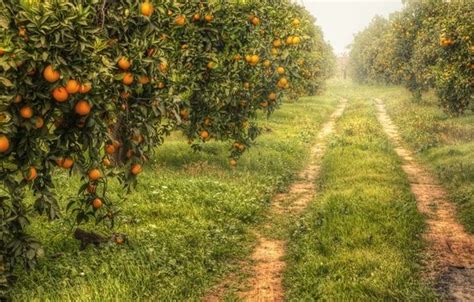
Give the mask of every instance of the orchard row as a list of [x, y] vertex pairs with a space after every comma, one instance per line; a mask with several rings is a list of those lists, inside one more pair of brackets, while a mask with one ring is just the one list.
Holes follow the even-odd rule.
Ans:
[[421, 98], [422, 92], [429, 89], [435, 89], [441, 106], [446, 110], [454, 114], [461, 114], [467, 110], [472, 110], [474, 90], [474, 46], [473, 42], [474, 28], [474, 1], [452, 1], [432, 0], [430, 1], [406, 1], [404, 10], [391, 16], [389, 20], [379, 17], [375, 18], [368, 28], [356, 36], [350, 54], [350, 62], [353, 78], [360, 82], [373, 82], [404, 85], [413, 93], [416, 98]]
[[94, 219], [112, 226], [117, 209], [106, 193], [107, 178], [118, 177], [128, 188], [134, 185], [151, 153], [171, 131], [181, 130], [195, 149], [211, 139], [230, 142], [229, 164], [235, 166], [239, 157], [252, 143], [260, 131], [255, 119], [259, 111], [268, 115], [276, 109], [284, 98], [316, 93], [325, 79], [330, 75], [334, 60], [332, 53], [308, 12], [288, 0], [232, 1], [189, 0], [185, 1], [77, 0], [14, 0], [0, 2], [0, 217], [0, 286], [6, 282], [5, 276], [20, 262], [32, 266], [41, 251], [40, 245], [25, 232], [30, 212], [24, 202], [25, 191], [31, 189], [35, 195], [34, 209], [52, 219], [59, 218], [60, 208], [53, 191], [54, 181], [51, 173], [60, 168], [82, 177], [83, 183], [77, 198], [68, 205], [68, 210], [74, 214], [78, 224]]

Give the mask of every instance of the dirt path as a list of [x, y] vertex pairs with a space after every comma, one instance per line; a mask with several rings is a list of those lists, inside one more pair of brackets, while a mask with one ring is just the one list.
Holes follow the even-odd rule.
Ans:
[[[285, 268], [285, 264], [284, 257], [286, 253], [286, 245], [285, 241], [270, 238], [257, 231], [256, 235], [258, 242], [251, 258], [252, 262], [250, 267], [243, 269], [246, 271], [250, 271], [252, 276], [247, 282], [245, 289], [238, 293], [238, 296], [245, 301], [265, 302], [270, 301], [283, 301], [284, 295], [282, 283], [282, 275]], [[343, 99], [335, 111], [324, 125], [317, 137], [317, 143], [311, 150], [311, 159], [309, 164], [298, 175], [297, 179], [289, 188], [287, 192], [278, 194], [273, 197], [270, 211], [270, 215], [282, 215], [297, 214], [303, 210], [314, 198], [316, 194], [316, 186], [315, 182], [319, 175], [320, 167], [320, 161], [327, 147], [327, 142], [326, 138], [333, 132], [336, 121], [343, 113], [348, 100]], [[236, 281], [234, 280], [224, 280], [224, 282], [203, 299], [207, 302], [221, 301], [224, 293], [223, 287], [227, 287], [229, 283]], [[262, 228], [267, 230], [272, 228], [272, 222], [268, 221]]]
[[396, 127], [388, 115], [382, 100], [376, 99], [377, 116], [385, 131], [395, 146], [396, 153], [403, 159], [404, 163], [402, 167], [409, 179], [412, 191], [416, 197], [418, 210], [427, 216], [427, 229], [424, 236], [429, 245], [426, 250], [426, 257], [425, 261], [427, 278], [434, 283], [436, 287], [447, 301], [474, 301], [474, 237], [466, 232], [461, 224], [457, 223], [455, 206], [447, 200], [445, 191], [436, 179], [425, 169], [414, 160], [412, 152], [404, 148]]

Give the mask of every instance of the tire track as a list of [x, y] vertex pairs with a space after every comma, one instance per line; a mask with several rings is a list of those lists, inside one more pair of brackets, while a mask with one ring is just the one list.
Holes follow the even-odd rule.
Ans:
[[427, 228], [424, 237], [428, 244], [426, 251], [425, 267], [428, 280], [434, 283], [436, 288], [446, 301], [474, 301], [474, 236], [466, 232], [462, 225], [456, 221], [456, 207], [446, 199], [447, 193], [435, 178], [422, 166], [415, 161], [412, 152], [404, 147], [397, 129], [388, 115], [382, 100], [376, 98], [377, 117], [384, 130], [394, 145], [396, 153], [404, 160], [402, 167], [407, 175], [410, 182], [411, 190], [416, 197], [418, 210], [427, 217]]
[[[247, 301], [265, 302], [270, 301], [283, 301], [284, 297], [284, 290], [282, 284], [282, 277], [286, 264], [284, 260], [286, 253], [286, 242], [268, 237], [261, 232], [256, 231], [256, 235], [258, 242], [256, 247], [251, 257], [252, 261], [248, 268], [244, 268], [245, 271], [251, 271], [252, 277], [247, 281], [246, 289], [240, 291], [238, 295], [242, 300]], [[337, 120], [343, 113], [347, 104], [347, 100], [343, 99], [320, 131], [317, 137], [317, 142], [312, 148], [310, 154], [311, 158], [309, 164], [298, 174], [297, 179], [289, 188], [287, 192], [277, 194], [272, 198], [272, 202], [270, 210], [270, 215], [286, 216], [300, 213], [314, 198], [316, 194], [316, 181], [319, 175], [320, 169], [320, 161], [327, 148], [327, 137], [334, 131], [334, 127]], [[221, 301], [225, 291], [221, 287], [228, 287], [230, 283], [235, 281], [224, 280], [220, 286], [203, 299], [207, 302]], [[263, 225], [263, 229], [271, 230], [273, 221], [269, 221]]]

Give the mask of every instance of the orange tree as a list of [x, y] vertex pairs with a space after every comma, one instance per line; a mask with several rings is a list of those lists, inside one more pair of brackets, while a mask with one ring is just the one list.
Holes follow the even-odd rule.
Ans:
[[351, 52], [351, 63], [354, 79], [372, 82], [377, 81], [394, 84], [402, 84], [410, 90], [417, 99], [421, 98], [422, 91], [431, 88], [435, 90], [441, 106], [453, 114], [460, 114], [471, 107], [473, 92], [473, 36], [474, 28], [472, 23], [474, 3], [467, 1], [451, 1], [432, 0], [428, 1], [406, 1], [405, 7], [402, 11], [391, 16], [387, 26], [383, 28], [374, 23], [356, 37]]
[[127, 189], [134, 185], [152, 151], [173, 130], [182, 130], [195, 148], [211, 139], [230, 141], [230, 165], [236, 165], [238, 157], [250, 146], [260, 131], [255, 121], [257, 112], [271, 113], [278, 107], [286, 92], [294, 94], [314, 93], [330, 73], [332, 53], [309, 14], [302, 8], [287, 0], [241, 1], [214, 1], [192, 0], [181, 1], [83, 0], [14, 0], [0, 3], [0, 177], [0, 286], [6, 286], [9, 273], [17, 262], [31, 267], [42, 253], [41, 245], [25, 231], [32, 209], [23, 201], [26, 190], [31, 189], [35, 195], [34, 210], [53, 219], [60, 217], [60, 207], [55, 195], [52, 174], [56, 169], [64, 169], [82, 178], [83, 182], [75, 199], [69, 202], [67, 209], [75, 215], [77, 223], [93, 220], [112, 226], [118, 210], [107, 196], [107, 179], [117, 176]]

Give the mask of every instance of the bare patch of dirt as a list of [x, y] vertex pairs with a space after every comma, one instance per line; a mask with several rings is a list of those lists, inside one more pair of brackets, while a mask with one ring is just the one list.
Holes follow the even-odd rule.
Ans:
[[427, 216], [427, 229], [424, 236], [429, 245], [426, 251], [425, 267], [427, 279], [432, 282], [446, 301], [474, 301], [474, 236], [467, 233], [462, 225], [456, 219], [456, 207], [448, 201], [446, 192], [435, 177], [413, 159], [413, 153], [402, 146], [402, 141], [395, 126], [388, 115], [382, 100], [376, 100], [377, 116], [385, 131], [395, 146], [395, 151], [404, 161], [403, 168], [409, 179], [412, 191], [416, 197], [418, 210]]
[[[258, 240], [257, 245], [252, 254], [250, 263], [248, 268], [243, 267], [243, 271], [249, 269], [252, 273], [252, 277], [245, 282], [244, 286], [239, 286], [240, 290], [237, 295], [244, 301], [266, 302], [269, 301], [276, 302], [283, 301], [284, 297], [284, 291], [282, 283], [282, 276], [286, 265], [284, 258], [286, 251], [286, 242], [279, 240], [269, 238], [262, 234], [257, 232], [256, 236]], [[271, 214], [280, 215], [296, 214], [301, 212], [314, 198], [316, 194], [315, 182], [319, 175], [320, 167], [320, 161], [325, 152], [327, 145], [326, 138], [333, 132], [336, 121], [343, 113], [348, 100], [342, 100], [338, 107], [325, 124], [319, 133], [317, 139], [318, 143], [311, 148], [311, 156], [310, 163], [299, 173], [296, 181], [289, 187], [287, 192], [276, 194], [272, 199]], [[223, 287], [228, 287], [233, 280], [231, 276], [227, 276], [220, 284], [204, 297], [203, 301], [210, 302], [221, 301], [225, 294]], [[272, 229], [271, 220], [264, 225], [264, 229]]]

